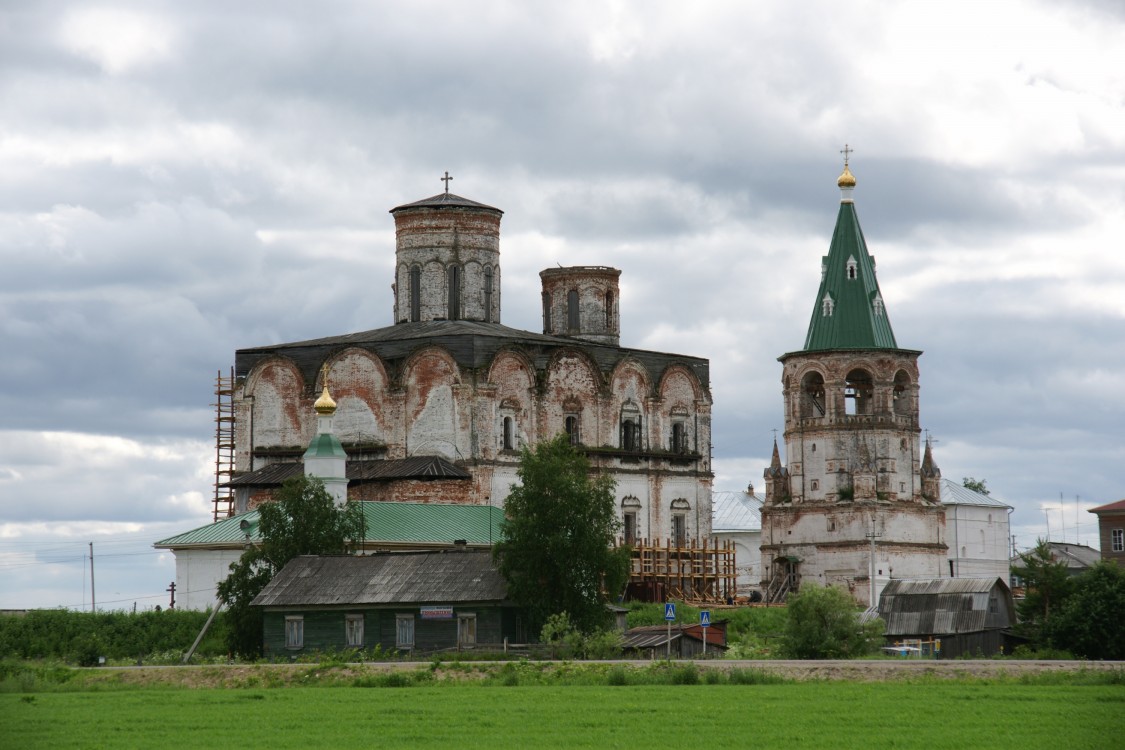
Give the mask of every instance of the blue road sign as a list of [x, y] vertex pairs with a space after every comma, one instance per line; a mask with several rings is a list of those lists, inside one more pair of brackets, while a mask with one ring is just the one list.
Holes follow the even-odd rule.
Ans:
[[711, 619], [710, 612], [706, 610], [701, 610], [700, 615], [700, 623], [703, 628], [709, 627], [711, 623]]
[[665, 604], [665, 612], [664, 619], [668, 621], [673, 621], [676, 619], [675, 604], [670, 602]]

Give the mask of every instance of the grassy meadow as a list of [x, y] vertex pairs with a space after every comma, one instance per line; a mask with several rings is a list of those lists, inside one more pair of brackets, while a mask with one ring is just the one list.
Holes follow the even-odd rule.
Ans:
[[727, 671], [687, 666], [636, 668], [610, 666], [546, 671], [535, 665], [507, 665], [483, 674], [475, 667], [351, 675], [315, 667], [292, 673], [283, 687], [276, 671], [254, 671], [233, 688], [140, 687], [111, 679], [71, 679], [55, 684], [9, 684], [0, 695], [0, 748], [236, 747], [241, 748], [353, 747], [570, 748], [769, 748], [1044, 748], [1073, 750], [1120, 747], [1114, 728], [1125, 714], [1125, 679], [1112, 675], [1055, 674], [988, 680], [960, 679], [880, 682], [790, 681], [753, 670]]

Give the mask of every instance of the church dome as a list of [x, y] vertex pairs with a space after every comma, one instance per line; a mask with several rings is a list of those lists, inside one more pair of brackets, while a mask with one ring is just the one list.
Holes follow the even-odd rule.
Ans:
[[321, 394], [314, 404], [314, 408], [318, 414], [325, 415], [332, 415], [336, 411], [337, 405], [330, 395], [328, 389], [327, 385], [325, 385]]
[[843, 188], [854, 188], [856, 184], [856, 180], [854, 176], [850, 171], [849, 167], [846, 164], [844, 170], [838, 179], [838, 187]]

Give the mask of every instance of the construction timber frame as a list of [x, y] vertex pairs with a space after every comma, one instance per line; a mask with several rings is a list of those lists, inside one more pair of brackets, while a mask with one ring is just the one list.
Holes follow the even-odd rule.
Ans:
[[215, 391], [216, 401], [213, 405], [216, 409], [215, 426], [215, 476], [213, 506], [213, 520], [217, 521], [234, 515], [234, 498], [232, 490], [224, 484], [233, 477], [235, 466], [235, 415], [233, 403], [235, 384], [234, 370], [232, 366], [228, 377], [219, 369], [216, 379]]
[[657, 540], [640, 539], [629, 542], [619, 538], [618, 544], [631, 546], [630, 590], [634, 592], [647, 592], [649, 600], [664, 601], [675, 599], [689, 603], [723, 604], [736, 597], [736, 566], [734, 544], [730, 541], [689, 540], [677, 546], [671, 539]]

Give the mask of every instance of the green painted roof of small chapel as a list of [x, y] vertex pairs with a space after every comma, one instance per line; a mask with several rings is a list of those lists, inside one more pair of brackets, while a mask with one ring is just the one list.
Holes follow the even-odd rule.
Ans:
[[[853, 201], [841, 201], [839, 212], [828, 255], [823, 258], [823, 276], [816, 298], [803, 350], [812, 351], [843, 349], [898, 349], [876, 278], [874, 260], [868, 252]], [[826, 308], [825, 297], [831, 300], [830, 313]]]

